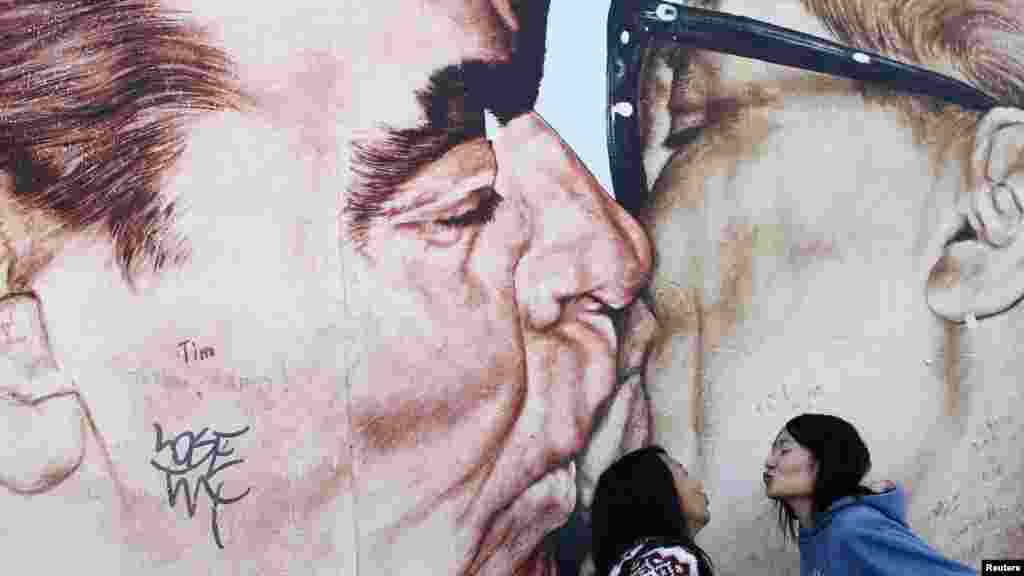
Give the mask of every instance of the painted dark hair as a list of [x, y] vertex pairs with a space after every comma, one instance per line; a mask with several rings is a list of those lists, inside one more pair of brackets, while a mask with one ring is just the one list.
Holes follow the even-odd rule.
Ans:
[[607, 575], [622, 555], [644, 538], [653, 538], [680, 545], [696, 556], [701, 576], [712, 574], [712, 565], [709, 557], [694, 541], [682, 512], [681, 499], [676, 489], [671, 470], [661, 457], [667, 453], [659, 446], [651, 446], [631, 452], [622, 457], [600, 475], [591, 509], [594, 557], [598, 575]]
[[[869, 450], [854, 426], [848, 422], [836, 416], [824, 414], [806, 413], [793, 418], [786, 423], [785, 428], [796, 442], [811, 452], [817, 465], [813, 496], [813, 513], [817, 514], [825, 511], [834, 502], [846, 496], [859, 496], [875, 493], [860, 484], [872, 467]], [[776, 500], [780, 527], [787, 536], [796, 541], [798, 520], [791, 507], [781, 500]]]
[[[127, 279], [143, 269], [157, 270], [187, 258], [187, 242], [173, 227], [178, 210], [172, 199], [162, 197], [160, 186], [163, 177], [185, 150], [185, 122], [200, 113], [239, 109], [244, 101], [227, 54], [210, 43], [204, 31], [191, 24], [183, 15], [159, 8], [154, 0], [14, 0], [0, 3], [0, 162], [0, 176], [8, 175], [13, 185], [3, 203], [13, 203], [18, 211], [52, 220], [57, 232], [95, 231], [113, 243], [117, 262]], [[45, 246], [44, 238], [8, 237], [13, 226], [0, 221], [5, 250], [0, 250], [0, 258], [9, 258], [11, 284], [25, 290], [44, 256], [16, 254], [8, 247], [34, 240]], [[39, 225], [39, 234], [51, 234], [48, 226]]]

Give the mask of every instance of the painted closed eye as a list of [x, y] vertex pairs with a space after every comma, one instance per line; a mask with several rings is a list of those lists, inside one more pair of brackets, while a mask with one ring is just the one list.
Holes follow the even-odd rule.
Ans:
[[705, 127], [703, 123], [686, 127], [681, 130], [676, 130], [667, 136], [663, 144], [666, 148], [675, 149], [682, 148], [692, 143], [701, 135], [702, 131]]
[[448, 213], [428, 220], [417, 222], [415, 228], [418, 235], [429, 244], [434, 246], [445, 247], [457, 244], [482, 227], [493, 221], [498, 207], [503, 199], [492, 187], [488, 186], [473, 191], [470, 196], [472, 203], [469, 207], [452, 215]]
[[697, 139], [708, 123], [705, 98], [695, 98], [691, 95], [687, 95], [687, 88], [690, 84], [693, 77], [688, 71], [681, 70], [676, 72], [673, 82], [673, 96], [669, 103], [668, 109], [671, 120], [671, 126], [669, 134], [664, 140], [663, 145], [668, 148], [675, 149], [684, 147]]
[[504, 199], [490, 186], [473, 191], [480, 196], [479, 204], [474, 208], [452, 217], [438, 219], [434, 223], [447, 228], [464, 228], [484, 225], [493, 221], [497, 208]]

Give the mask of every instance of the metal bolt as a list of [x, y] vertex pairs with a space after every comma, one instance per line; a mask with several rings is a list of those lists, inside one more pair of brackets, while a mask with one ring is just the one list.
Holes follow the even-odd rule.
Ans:
[[668, 22], [675, 21], [678, 16], [678, 10], [675, 6], [668, 4], [659, 4], [656, 9], [655, 14], [659, 20]]

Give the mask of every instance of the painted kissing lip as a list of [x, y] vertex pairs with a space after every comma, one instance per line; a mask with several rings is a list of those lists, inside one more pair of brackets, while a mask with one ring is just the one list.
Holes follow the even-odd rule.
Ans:
[[619, 317], [622, 313], [622, 309], [611, 306], [591, 296], [588, 296], [580, 299], [577, 305], [576, 317], [603, 337], [613, 354], [617, 351], [618, 337], [615, 318]]

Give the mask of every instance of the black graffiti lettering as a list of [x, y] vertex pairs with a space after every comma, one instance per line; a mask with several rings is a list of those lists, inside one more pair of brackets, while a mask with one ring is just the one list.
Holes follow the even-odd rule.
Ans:
[[216, 356], [214, 347], [199, 347], [192, 339], [187, 339], [178, 343], [177, 346], [181, 354], [182, 359], [185, 364], [192, 362], [209, 359]]
[[[219, 506], [236, 503], [251, 493], [251, 487], [233, 496], [224, 496], [224, 482], [220, 480], [215, 489], [210, 484], [215, 480], [215, 476], [226, 469], [243, 463], [245, 459], [237, 458], [221, 461], [220, 458], [230, 458], [236, 451], [228, 446], [229, 439], [241, 437], [250, 430], [249, 426], [233, 432], [223, 433], [204, 428], [197, 433], [185, 431], [170, 439], [165, 439], [163, 430], [159, 423], [154, 423], [156, 437], [154, 451], [158, 455], [166, 450], [170, 452], [171, 464], [162, 464], [154, 458], [150, 462], [153, 467], [164, 474], [169, 506], [174, 509], [180, 496], [184, 498], [186, 511], [191, 519], [195, 514], [201, 494], [205, 493], [211, 504], [211, 530], [216, 546], [224, 548], [217, 519]], [[187, 475], [198, 469], [201, 473], [192, 482]]]

